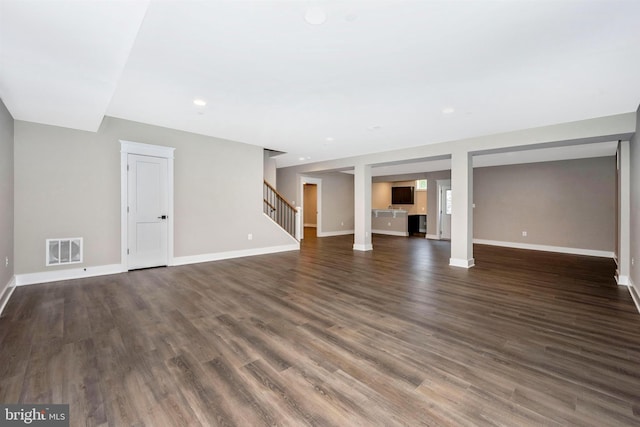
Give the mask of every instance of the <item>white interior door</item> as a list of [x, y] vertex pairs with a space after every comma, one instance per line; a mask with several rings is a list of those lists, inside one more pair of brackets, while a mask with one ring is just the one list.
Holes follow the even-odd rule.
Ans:
[[168, 164], [166, 158], [155, 157], [132, 154], [128, 154], [128, 171], [127, 175], [128, 183], [128, 257], [127, 264], [129, 269], [145, 268], [159, 266], [164, 266], [168, 264], [168, 199], [167, 195], [168, 179]]
[[439, 223], [440, 227], [439, 233], [441, 239], [451, 239], [451, 211], [452, 207], [451, 200], [451, 187], [450, 183], [448, 184], [443, 184], [439, 187], [440, 189], [439, 211], [440, 219]]

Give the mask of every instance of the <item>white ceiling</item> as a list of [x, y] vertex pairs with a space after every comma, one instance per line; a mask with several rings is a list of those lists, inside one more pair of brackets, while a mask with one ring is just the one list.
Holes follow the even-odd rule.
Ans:
[[[522, 1], [395, 1], [60, 1], [0, 0], [0, 95], [15, 119], [96, 131], [106, 115], [248, 143], [287, 153], [276, 157], [279, 167], [370, 153], [634, 111], [640, 101], [640, 1], [592, 0]], [[327, 21], [313, 26], [303, 19], [309, 7], [319, 7]], [[208, 101], [205, 107], [193, 106], [195, 97]], [[447, 106], [456, 110], [449, 115], [442, 112]]]

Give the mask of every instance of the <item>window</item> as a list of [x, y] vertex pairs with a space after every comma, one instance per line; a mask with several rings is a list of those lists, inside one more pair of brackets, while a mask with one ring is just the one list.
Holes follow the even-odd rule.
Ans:
[[416, 190], [422, 191], [427, 190], [427, 180], [425, 179], [421, 179], [423, 180], [416, 180]]

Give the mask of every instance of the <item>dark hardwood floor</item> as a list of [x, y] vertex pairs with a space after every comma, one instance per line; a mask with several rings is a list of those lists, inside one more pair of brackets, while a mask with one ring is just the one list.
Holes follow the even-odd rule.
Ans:
[[351, 236], [316, 239], [310, 235], [303, 243], [301, 251], [177, 267], [136, 271], [124, 274], [17, 288], [0, 320], [0, 403], [70, 403], [71, 425], [151, 426], [222, 425], [325, 425], [346, 426], [491, 425], [514, 426], [545, 425], [612, 426], [640, 425], [640, 318], [626, 288], [618, 287], [613, 280], [614, 265], [612, 260], [481, 246], [475, 246], [476, 267], [468, 270], [448, 267], [449, 243], [416, 238], [374, 236], [372, 252], [353, 252]]

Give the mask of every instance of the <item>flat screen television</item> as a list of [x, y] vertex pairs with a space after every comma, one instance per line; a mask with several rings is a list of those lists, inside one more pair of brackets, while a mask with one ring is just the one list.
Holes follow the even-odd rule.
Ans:
[[410, 186], [404, 187], [391, 187], [391, 193], [392, 205], [410, 204], [414, 204], [414, 187]]

